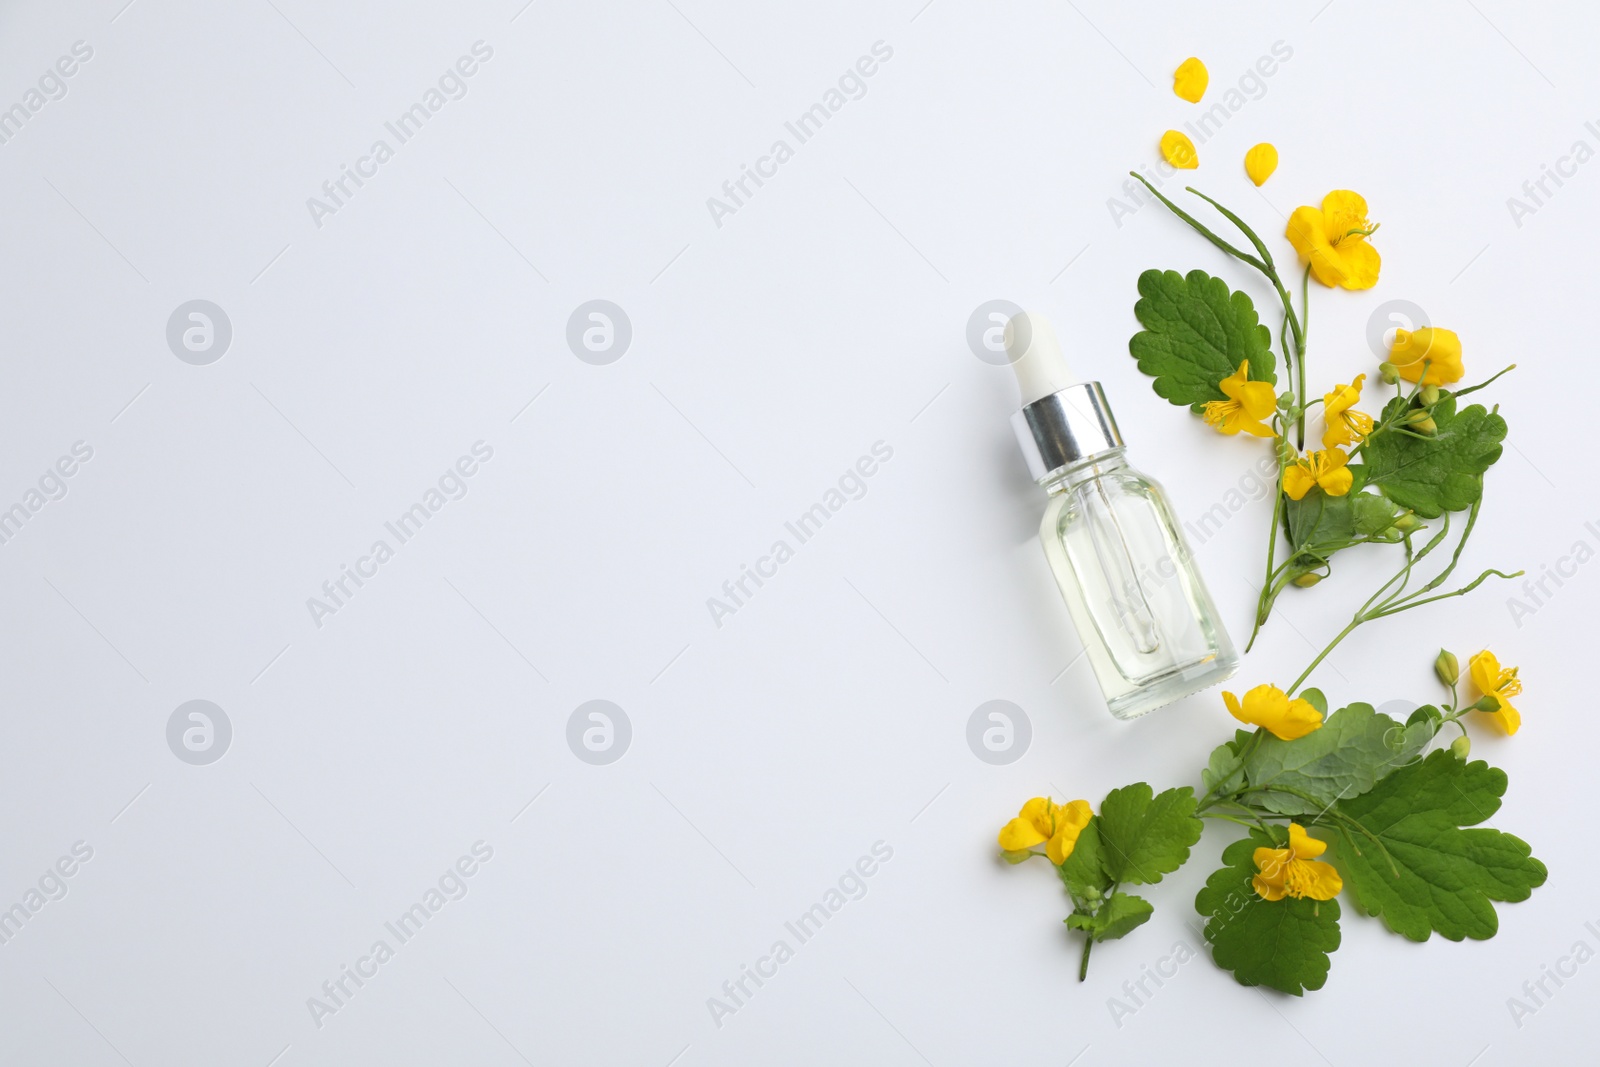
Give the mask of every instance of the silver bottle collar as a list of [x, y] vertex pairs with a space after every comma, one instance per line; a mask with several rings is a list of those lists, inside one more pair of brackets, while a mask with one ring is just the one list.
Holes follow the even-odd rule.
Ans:
[[1124, 447], [1124, 443], [1100, 384], [1093, 381], [1074, 385], [1036, 400], [1013, 414], [1011, 422], [1031, 475], [1035, 481], [1043, 481], [1064, 468], [1117, 448]]

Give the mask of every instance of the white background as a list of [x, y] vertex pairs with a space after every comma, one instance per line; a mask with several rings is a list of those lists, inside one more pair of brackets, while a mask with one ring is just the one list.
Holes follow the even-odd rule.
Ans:
[[[1287, 261], [1282, 215], [1339, 187], [1369, 198], [1385, 265], [1373, 292], [1312, 292], [1312, 391], [1377, 368], [1365, 332], [1385, 300], [1408, 299], [1463, 337], [1470, 380], [1519, 362], [1493, 392], [1512, 428], [1463, 571], [1553, 565], [1600, 520], [1592, 471], [1593, 265], [1600, 163], [1589, 163], [1517, 226], [1506, 204], [1600, 120], [1594, 16], [1581, 4], [1307, 2], [1180, 4], [922, 2], [742, 5], [706, 0], [436, 4], [78, 0], [8, 5], [0, 16], [0, 106], [11, 106], [80, 39], [94, 55], [0, 152], [3, 381], [0, 385], [0, 507], [13, 504], [80, 439], [94, 456], [0, 551], [5, 709], [0, 761], [0, 907], [16, 903], [77, 840], [94, 855], [0, 952], [0, 1061], [22, 1064], [889, 1064], [1235, 1062], [1243, 1055], [1330, 1064], [1583, 1062], [1600, 965], [1586, 966], [1518, 1029], [1506, 1005], [1600, 920], [1585, 799], [1598, 737], [1588, 700], [1598, 565], [1587, 565], [1519, 627], [1502, 585], [1358, 632], [1314, 676], [1335, 702], [1435, 699], [1434, 650], [1493, 648], [1527, 680], [1520, 736], [1476, 730], [1474, 751], [1511, 775], [1498, 826], [1528, 839], [1552, 876], [1486, 943], [1406, 943], [1348, 908], [1327, 988], [1300, 1000], [1240, 987], [1205, 956], [1191, 901], [1231, 833], [1212, 826], [1188, 867], [1147, 892], [1158, 912], [1143, 930], [1097, 949], [1086, 985], [1049, 868], [999, 864], [993, 835], [1030, 795], [1099, 798], [1128, 781], [1187, 785], [1232, 725], [1214, 691], [1126, 725], [1109, 718], [1034, 538], [1042, 503], [1011, 440], [1011, 374], [973, 357], [963, 330], [981, 301], [1008, 298], [1052, 317], [1076, 367], [1105, 383], [1133, 452], [1193, 521], [1240, 483], [1262, 445], [1216, 435], [1154, 395], [1127, 355], [1137, 274], [1148, 266], [1221, 272], [1267, 308], [1269, 293], [1155, 206], [1112, 220], [1126, 170], [1153, 163], [1160, 133], [1200, 114], [1170, 92], [1171, 70], [1193, 53], [1211, 67], [1210, 106], [1280, 40], [1293, 55], [1200, 151], [1194, 182], [1255, 222]], [[1394, 558], [1374, 550], [1313, 591], [1292, 590], [1236, 680], [1241, 687], [1296, 675]], [[343, 607], [315, 626], [306, 603], [480, 439], [494, 458]], [[816, 137], [719, 228], [705, 204], [879, 40], [894, 54]], [[479, 839], [495, 852], [448, 906], [319, 1028], [306, 1005]], [[320, 228], [306, 204], [479, 39], [494, 57]], [[894, 457], [720, 629], [705, 606], [879, 440]], [[706, 1005], [879, 840], [894, 857], [720, 1028]], [[1197, 551], [1234, 637], [1245, 638], [1270, 505], [1252, 501]], [[630, 749], [609, 767], [581, 763], [565, 742], [568, 715], [592, 698], [616, 701], [633, 725]], [[224, 307], [235, 336], [222, 360], [193, 367], [167, 348], [168, 315], [196, 297]], [[235, 731], [221, 761], [191, 767], [167, 748], [167, 718], [188, 699], [214, 700]], [[568, 315], [596, 297], [625, 308], [634, 339], [615, 364], [582, 363], [564, 341]], [[967, 718], [991, 698], [1025, 708], [1034, 736], [1023, 759], [995, 768], [967, 748]], [[1181, 942], [1201, 953], [1119, 1025], [1107, 1002]], [[1273, 140], [1283, 164], [1259, 194], [1242, 175], [1245, 149]]]

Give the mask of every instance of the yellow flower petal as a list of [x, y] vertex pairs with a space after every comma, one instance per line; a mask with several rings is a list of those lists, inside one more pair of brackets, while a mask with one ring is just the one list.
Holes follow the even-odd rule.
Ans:
[[1366, 239], [1376, 227], [1368, 220], [1366, 202], [1359, 194], [1346, 190], [1334, 190], [1324, 198], [1321, 209], [1302, 206], [1291, 214], [1285, 233], [1291, 244], [1310, 267], [1314, 277], [1325, 286], [1357, 290], [1371, 288], [1377, 281], [1382, 259]]
[[1346, 276], [1340, 284], [1345, 289], [1355, 291], [1370, 289], [1376, 285], [1381, 267], [1381, 257], [1375, 248], [1363, 238], [1349, 240], [1340, 248], [1344, 258]]
[[[1317, 483], [1329, 497], [1338, 497], [1347, 495], [1353, 484], [1353, 476], [1351, 471], [1342, 464], [1327, 470], [1316, 478]], [[1343, 456], [1338, 450], [1330, 450], [1332, 453]]]
[[1181, 169], [1194, 169], [1198, 167], [1198, 156], [1194, 145], [1190, 138], [1180, 131], [1168, 130], [1162, 135], [1159, 146], [1162, 157], [1173, 167]]
[[1500, 708], [1494, 713], [1494, 718], [1507, 735], [1513, 735], [1520, 729], [1521, 721], [1520, 713], [1506, 700], [1500, 698]]
[[998, 834], [998, 843], [1003, 850], [1010, 852], [1026, 850], [1047, 840], [1046, 835], [1040, 833], [1028, 819], [1016, 818], [1007, 823]]
[[1322, 727], [1322, 715], [1307, 701], [1301, 698], [1289, 699], [1282, 689], [1269, 684], [1264, 684], [1247, 691], [1242, 702], [1231, 693], [1223, 692], [1224, 705], [1234, 717], [1248, 724], [1263, 727], [1281, 740], [1294, 740]]
[[[1424, 326], [1414, 331], [1396, 329], [1388, 361], [1396, 367], [1400, 376], [1410, 382], [1428, 385], [1450, 384], [1460, 380], [1464, 374], [1459, 336], [1453, 330]], [[1424, 361], [1427, 365], [1425, 381], [1423, 369]]]
[[999, 844], [1003, 850], [1012, 851], [1030, 848], [1047, 840], [1055, 832], [1057, 806], [1047, 797], [1037, 797], [1026, 802], [1019, 813], [1019, 817], [1008, 822], [999, 834]]
[[1278, 152], [1274, 145], [1265, 142], [1253, 146], [1246, 154], [1244, 163], [1247, 175], [1258, 188], [1274, 173], [1278, 165]]
[[1323, 437], [1324, 449], [1330, 449], [1339, 446], [1349, 445], [1366, 436], [1373, 429], [1373, 419], [1369, 416], [1351, 409], [1360, 400], [1365, 374], [1357, 376], [1351, 384], [1338, 386], [1324, 396], [1324, 417], [1326, 425]]
[[1275, 901], [1285, 897], [1330, 900], [1342, 890], [1342, 881], [1334, 867], [1313, 857], [1322, 855], [1327, 843], [1311, 837], [1297, 824], [1291, 823], [1288, 828], [1289, 848], [1256, 848], [1252, 856], [1259, 872], [1252, 880], [1253, 889], [1266, 900]]
[[1336, 896], [1342, 890], [1342, 880], [1334, 866], [1320, 860], [1291, 860], [1285, 879], [1285, 891], [1292, 897], [1326, 901]]
[[1292, 855], [1291, 850], [1259, 847], [1253, 852], [1253, 860], [1259, 872], [1252, 880], [1252, 887], [1258, 895], [1269, 901], [1281, 900], [1285, 895], [1285, 882]]
[[1285, 895], [1285, 890], [1281, 884], [1274, 884], [1266, 880], [1263, 876], [1257, 875], [1252, 880], [1252, 887], [1259, 896], [1269, 901], [1277, 901], [1283, 899]]
[[1492, 714], [1499, 726], [1509, 735], [1514, 735], [1521, 726], [1521, 715], [1508, 699], [1523, 692], [1517, 668], [1504, 668], [1492, 652], [1484, 649], [1470, 658], [1469, 667], [1471, 681], [1480, 694], [1494, 697], [1500, 706]]
[[1327, 847], [1326, 843], [1318, 839], [1310, 837], [1304, 829], [1297, 823], [1291, 823], [1288, 828], [1289, 842], [1290, 849], [1298, 859], [1314, 859], [1323, 854]]
[[1330, 239], [1336, 239], [1350, 231], [1370, 228], [1367, 203], [1363, 197], [1351, 190], [1335, 190], [1325, 195], [1321, 207], [1329, 222]]
[[1092, 811], [1088, 802], [1080, 799], [1072, 801], [1058, 809], [1057, 828], [1047, 844], [1047, 855], [1051, 863], [1059, 865], [1074, 852], [1076, 842], [1092, 816]]
[[1284, 492], [1293, 500], [1298, 501], [1302, 499], [1311, 488], [1315, 486], [1316, 481], [1311, 472], [1304, 462], [1300, 461], [1293, 465], [1285, 468], [1282, 485]]
[[1471, 657], [1469, 661], [1469, 673], [1475, 687], [1482, 693], [1491, 693], [1499, 678], [1502, 669], [1495, 654], [1488, 650], [1483, 650]]
[[1174, 75], [1174, 91], [1176, 95], [1192, 103], [1199, 103], [1207, 88], [1209, 80], [1207, 68], [1197, 57], [1189, 57], [1177, 68]]
[[1249, 382], [1249, 361], [1242, 361], [1237, 371], [1220, 382], [1219, 388], [1227, 400], [1206, 402], [1203, 420], [1225, 434], [1234, 435], [1243, 431], [1262, 438], [1275, 436], [1274, 432], [1262, 422], [1276, 410], [1277, 401], [1273, 386], [1266, 382]]

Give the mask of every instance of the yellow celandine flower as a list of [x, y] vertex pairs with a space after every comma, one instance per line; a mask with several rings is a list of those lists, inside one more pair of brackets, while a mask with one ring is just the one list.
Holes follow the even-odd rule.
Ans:
[[1281, 740], [1296, 740], [1322, 727], [1323, 715], [1308, 701], [1302, 698], [1289, 699], [1284, 691], [1272, 684], [1262, 684], [1246, 692], [1242, 702], [1231, 692], [1224, 691], [1222, 695], [1226, 708], [1235, 718], [1247, 724], [1263, 727]]
[[1348, 455], [1337, 447], [1309, 452], [1284, 469], [1282, 487], [1292, 500], [1300, 501], [1313, 486], [1320, 486], [1327, 495], [1335, 497], [1347, 495], [1353, 485], [1353, 476], [1347, 467]]
[[1173, 167], [1181, 169], [1194, 169], [1198, 167], [1198, 155], [1192, 140], [1184, 133], [1174, 130], [1168, 130], [1162, 135], [1159, 145], [1161, 155]]
[[1335, 190], [1325, 196], [1320, 209], [1307, 206], [1298, 207], [1289, 218], [1286, 236], [1301, 258], [1310, 265], [1312, 275], [1325, 286], [1359, 290], [1372, 288], [1378, 280], [1381, 258], [1367, 239], [1378, 228], [1367, 219], [1367, 204], [1359, 194], [1348, 190]]
[[1237, 372], [1221, 381], [1218, 386], [1228, 400], [1206, 402], [1203, 415], [1204, 422], [1231, 436], [1244, 432], [1260, 437], [1273, 437], [1275, 432], [1262, 422], [1276, 410], [1277, 402], [1273, 384], [1264, 382], [1249, 382], [1249, 361], [1242, 361]]
[[1338, 386], [1324, 396], [1324, 414], [1326, 425], [1322, 440], [1325, 448], [1350, 445], [1361, 440], [1373, 430], [1374, 422], [1371, 416], [1353, 410], [1353, 405], [1359, 402], [1365, 375], [1357, 376], [1351, 384]]
[[1191, 103], [1199, 103], [1209, 84], [1209, 73], [1203, 62], [1195, 57], [1189, 57], [1174, 72], [1174, 91], [1177, 96]]
[[1508, 735], [1515, 734], [1520, 727], [1520, 713], [1511, 704], [1509, 698], [1523, 692], [1517, 668], [1502, 668], [1496, 656], [1487, 649], [1471, 657], [1469, 664], [1469, 672], [1474, 685], [1482, 695], [1494, 697], [1500, 707], [1491, 713]]
[[1244, 161], [1247, 175], [1258, 188], [1274, 173], [1278, 165], [1278, 150], [1270, 143], [1259, 143], [1248, 150]]
[[[1407, 381], [1424, 385], [1437, 385], [1458, 382], [1464, 375], [1460, 338], [1453, 330], [1423, 326], [1415, 331], [1396, 329], [1388, 360]], [[1425, 376], [1423, 369], [1424, 361], [1428, 365]]]
[[1251, 881], [1256, 894], [1269, 901], [1277, 901], [1287, 897], [1327, 901], [1336, 896], [1342, 890], [1342, 880], [1333, 866], [1316, 858], [1326, 851], [1327, 843], [1311, 837], [1298, 824], [1290, 823], [1288, 847], [1280, 849], [1261, 847], [1254, 850], [1253, 859], [1259, 872]]
[[1008, 853], [1028, 850], [1041, 843], [1046, 843], [1046, 854], [1051, 863], [1059, 865], [1073, 852], [1078, 838], [1093, 814], [1087, 800], [1074, 800], [1062, 806], [1045, 797], [1037, 797], [1026, 802], [1019, 815], [1004, 826], [997, 837], [1000, 847]]

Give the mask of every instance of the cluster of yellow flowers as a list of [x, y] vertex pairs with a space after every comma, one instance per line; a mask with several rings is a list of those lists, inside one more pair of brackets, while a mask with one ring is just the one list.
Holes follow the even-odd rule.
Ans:
[[[1377, 282], [1381, 261], [1368, 239], [1378, 227], [1369, 221], [1367, 203], [1357, 192], [1337, 189], [1325, 197], [1320, 208], [1301, 206], [1292, 213], [1285, 234], [1314, 277], [1325, 286], [1355, 290], [1371, 288]], [[1282, 488], [1291, 499], [1298, 501], [1315, 485], [1331, 496], [1346, 496], [1354, 481], [1347, 467], [1352, 452], [1375, 427], [1371, 415], [1355, 410], [1367, 375], [1363, 374], [1323, 395], [1323, 448], [1298, 455], [1284, 468]], [[1396, 329], [1388, 356], [1380, 368], [1386, 381], [1405, 380], [1428, 388], [1460, 381], [1464, 373], [1459, 336], [1453, 330], [1424, 326], [1414, 330]], [[1219, 383], [1226, 399], [1207, 403], [1203, 419], [1224, 434], [1248, 433], [1262, 438], [1279, 436], [1266, 422], [1279, 410], [1271, 383], [1249, 381], [1249, 364], [1241, 363], [1236, 373]], [[1412, 429], [1428, 433], [1431, 429], [1426, 417], [1411, 424]]]

